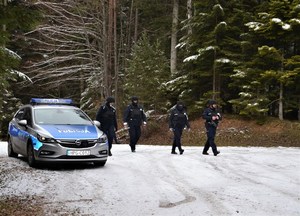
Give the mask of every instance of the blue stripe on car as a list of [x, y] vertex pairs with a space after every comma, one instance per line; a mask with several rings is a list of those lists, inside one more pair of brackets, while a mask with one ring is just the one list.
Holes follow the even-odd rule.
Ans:
[[33, 148], [38, 151], [43, 145], [44, 144], [37, 139], [37, 138], [32, 135], [31, 134], [32, 145], [33, 143]]

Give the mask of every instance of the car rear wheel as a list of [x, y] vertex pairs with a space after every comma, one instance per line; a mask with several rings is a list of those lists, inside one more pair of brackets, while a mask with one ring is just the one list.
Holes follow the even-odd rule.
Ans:
[[14, 152], [12, 145], [12, 142], [10, 137], [8, 140], [8, 156], [11, 157], [18, 157], [18, 154]]
[[27, 157], [28, 163], [30, 167], [36, 167], [37, 162], [36, 161], [34, 156], [33, 147], [31, 143], [29, 143], [27, 147]]
[[104, 161], [96, 161], [94, 162], [94, 166], [100, 167], [105, 165], [106, 164], [106, 160]]

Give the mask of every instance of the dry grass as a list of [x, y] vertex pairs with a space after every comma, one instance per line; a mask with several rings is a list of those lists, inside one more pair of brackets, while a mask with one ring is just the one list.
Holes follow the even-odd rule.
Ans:
[[[218, 146], [260, 146], [269, 147], [273, 146], [296, 147], [300, 147], [300, 122], [282, 121], [274, 118], [270, 118], [262, 125], [254, 121], [240, 119], [234, 116], [225, 116], [219, 126], [217, 131], [216, 142]], [[149, 121], [147, 128], [143, 128], [141, 139], [139, 143], [155, 145], [171, 145], [173, 135], [168, 130], [168, 124], [166, 119], [159, 122]], [[188, 132], [186, 130], [183, 134], [182, 141], [183, 145], [190, 146], [202, 146], [206, 139], [206, 135], [204, 127], [204, 123], [202, 119], [197, 119], [190, 122], [192, 131]]]
[[40, 216], [44, 215], [44, 212], [43, 207], [39, 202], [39, 198], [29, 197], [19, 198], [21, 197], [7, 197], [5, 198], [1, 197], [0, 202], [0, 215], [7, 216], [12, 216], [10, 215], [17, 216]]

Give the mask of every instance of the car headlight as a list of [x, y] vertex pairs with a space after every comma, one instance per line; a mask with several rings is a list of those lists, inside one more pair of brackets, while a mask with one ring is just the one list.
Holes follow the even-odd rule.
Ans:
[[101, 136], [97, 139], [98, 144], [99, 143], [106, 143], [107, 141], [107, 139], [106, 135], [103, 135]]
[[49, 143], [56, 143], [55, 139], [51, 138], [38, 134], [37, 133], [37, 138], [40, 142]]

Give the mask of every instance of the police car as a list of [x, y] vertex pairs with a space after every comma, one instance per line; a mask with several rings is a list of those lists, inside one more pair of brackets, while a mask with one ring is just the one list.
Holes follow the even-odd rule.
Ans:
[[27, 158], [29, 166], [34, 167], [40, 162], [92, 162], [98, 166], [104, 166], [107, 160], [108, 150], [107, 138], [103, 132], [97, 128], [101, 124], [97, 121], [93, 121], [79, 108], [73, 105], [72, 99], [54, 99], [32, 98], [30, 104], [22, 106], [16, 113], [9, 124], [8, 133], [8, 157], [17, 157], [19, 153]]

